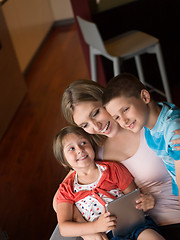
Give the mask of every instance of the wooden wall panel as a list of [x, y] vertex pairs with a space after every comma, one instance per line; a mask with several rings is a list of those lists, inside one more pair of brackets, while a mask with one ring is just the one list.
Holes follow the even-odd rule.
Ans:
[[17, 60], [8, 31], [1, 8], [0, 9], [0, 139], [1, 139], [13, 117], [19, 106], [26, 92], [26, 86], [19, 67]]

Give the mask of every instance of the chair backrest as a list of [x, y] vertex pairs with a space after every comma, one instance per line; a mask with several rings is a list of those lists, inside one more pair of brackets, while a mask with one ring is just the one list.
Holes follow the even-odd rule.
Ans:
[[104, 46], [104, 44], [98, 29], [95, 23], [90, 22], [81, 18], [82, 17], [77, 16], [77, 19], [83, 36], [86, 43], [94, 48], [95, 48], [101, 52], [107, 54], [106, 50]]

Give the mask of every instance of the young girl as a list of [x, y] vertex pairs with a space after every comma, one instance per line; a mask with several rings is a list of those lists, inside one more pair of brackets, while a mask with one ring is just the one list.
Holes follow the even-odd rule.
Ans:
[[[136, 187], [134, 183], [133, 178], [126, 168], [119, 163], [107, 161], [95, 161], [96, 145], [90, 136], [81, 128], [74, 126], [69, 126], [62, 129], [56, 136], [53, 145], [53, 149], [55, 157], [62, 165], [74, 170], [60, 185], [57, 195], [57, 215], [59, 227], [61, 234], [66, 237], [77, 236], [81, 236], [91, 234], [108, 232], [113, 229], [116, 227], [116, 217], [105, 211], [105, 204], [122, 195], [133, 191]], [[148, 217], [146, 217], [146, 222], [135, 228], [132, 232], [125, 236], [117, 236], [113, 239], [131, 239], [160, 240], [165, 239], [158, 233], [158, 229], [154, 222]], [[73, 222], [73, 205], [75, 204], [87, 222]], [[111, 239], [108, 233], [104, 239]]]

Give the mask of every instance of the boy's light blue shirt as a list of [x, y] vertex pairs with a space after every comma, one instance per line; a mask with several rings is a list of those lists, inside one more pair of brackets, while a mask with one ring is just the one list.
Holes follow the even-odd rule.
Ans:
[[169, 103], [165, 102], [167, 103], [158, 103], [161, 107], [162, 108], [156, 123], [155, 126], [151, 130], [145, 127], [145, 137], [148, 144], [150, 148], [154, 150], [159, 157], [164, 161], [166, 167], [172, 178], [172, 190], [174, 195], [178, 195], [178, 189], [176, 181], [175, 168], [174, 160], [180, 160], [180, 151], [175, 150], [171, 149], [174, 147], [172, 142], [170, 141], [174, 139], [180, 138], [180, 135], [174, 135], [174, 131], [180, 129], [180, 109], [175, 106], [174, 104]]

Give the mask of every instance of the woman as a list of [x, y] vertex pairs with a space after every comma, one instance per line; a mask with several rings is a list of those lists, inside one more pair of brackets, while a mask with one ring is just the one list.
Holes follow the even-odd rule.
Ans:
[[[103, 107], [101, 102], [103, 91], [103, 87], [96, 83], [90, 80], [78, 80], [71, 83], [64, 92], [62, 99], [62, 111], [64, 116], [69, 123], [77, 125], [81, 127], [90, 134], [94, 134], [94, 138], [97, 139], [97, 143], [104, 143], [103, 147], [100, 148], [99, 154], [99, 158], [115, 160], [120, 162], [127, 167], [134, 177], [137, 185], [143, 193], [151, 193], [154, 197], [156, 201], [156, 205], [150, 212], [150, 214], [157, 224], [164, 225], [176, 223], [180, 223], [180, 206], [179, 208], [178, 198], [171, 193], [171, 178], [166, 169], [161, 159], [157, 157], [153, 151], [147, 146], [144, 136], [144, 132], [142, 129], [141, 133], [136, 134], [123, 129], [117, 124]], [[173, 143], [180, 143], [180, 139]], [[107, 138], [104, 140], [104, 135]]]
[[[99, 149], [99, 158], [118, 161], [127, 167], [134, 177], [136, 185], [145, 193], [151, 193], [155, 199], [156, 203], [155, 207], [149, 211], [149, 213], [156, 223], [160, 225], [164, 225], [180, 223], [180, 210], [178, 198], [171, 193], [171, 178], [166, 169], [161, 159], [157, 157], [153, 151], [148, 147], [144, 137], [144, 133], [143, 129], [140, 133], [135, 134], [120, 127], [103, 107], [101, 102], [103, 91], [103, 87], [96, 83], [90, 80], [78, 80], [71, 83], [64, 92], [62, 99], [62, 111], [66, 119], [70, 124], [77, 125], [81, 127], [90, 134], [92, 134], [98, 144], [104, 146]], [[173, 144], [180, 144], [180, 139], [177, 139]], [[176, 134], [180, 134], [179, 130]], [[180, 147], [177, 147], [179, 151]]]

